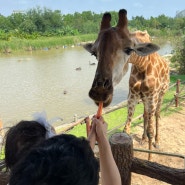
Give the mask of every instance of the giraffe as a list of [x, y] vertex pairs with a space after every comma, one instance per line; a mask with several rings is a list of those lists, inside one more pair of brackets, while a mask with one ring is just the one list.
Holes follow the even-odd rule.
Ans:
[[[85, 49], [97, 58], [98, 62], [96, 71], [92, 86], [89, 92], [89, 96], [97, 105], [101, 102], [103, 102], [103, 106], [106, 107], [112, 102], [114, 88], [121, 80], [128, 70], [128, 64], [132, 62], [133, 65], [140, 61], [135, 60], [136, 56], [140, 56], [141, 59], [145, 57], [152, 60], [155, 66], [159, 67], [157, 63], [159, 56], [155, 52], [160, 48], [149, 40], [143, 42], [136, 38], [137, 33], [130, 33], [128, 29], [127, 11], [125, 9], [121, 9], [118, 14], [118, 22], [115, 27], [111, 27], [111, 14], [107, 12], [103, 15], [98, 36], [94, 43], [87, 43], [84, 47]], [[129, 114], [127, 123], [124, 130], [129, 133], [130, 123], [131, 125], [131, 120], [134, 110], [134, 105], [136, 102], [136, 97], [139, 97], [139, 91], [137, 95], [133, 101], [134, 96], [131, 92], [135, 92], [140, 89], [147, 92], [151, 92], [151, 90], [147, 91], [149, 87], [141, 86], [139, 85], [139, 81], [137, 84], [137, 79], [132, 76], [130, 81], [130, 85], [135, 83], [134, 88], [130, 89], [129, 97], [131, 105], [128, 110]], [[149, 141], [150, 143], [153, 136], [151, 130], [153, 129], [148, 127], [152, 125], [152, 123], [148, 124], [146, 122], [147, 119], [145, 119], [145, 128], [147, 127], [145, 131], [148, 137], [150, 137]], [[154, 83], [154, 81], [158, 84], [161, 80], [156, 80], [156, 81], [151, 78], [150, 84]], [[151, 113], [147, 114], [147, 108], [146, 106], [144, 115], [147, 116], [151, 114]], [[148, 69], [147, 76], [151, 73], [152, 68]], [[132, 73], [136, 72], [136, 68], [133, 68]], [[167, 72], [168, 70], [163, 69], [161, 72]], [[144, 77], [144, 73], [143, 76], [137, 75], [141, 78]], [[155, 94], [154, 98], [156, 101], [157, 97]], [[149, 143], [149, 149], [151, 149], [151, 145]], [[145, 100], [144, 95], [141, 99]], [[161, 95], [165, 92], [161, 91]], [[155, 88], [154, 92], [158, 90]], [[157, 110], [161, 108], [158, 106]], [[152, 116], [154, 114], [152, 111]], [[156, 56], [157, 58], [153, 57]], [[147, 37], [147, 35], [144, 36]], [[144, 63], [143, 66], [144, 69]]]
[[[143, 57], [139, 56], [134, 53], [132, 53], [130, 57], [128, 62], [132, 64], [132, 66], [129, 81], [128, 109], [128, 114], [126, 123], [124, 129], [125, 132], [130, 133], [130, 128], [132, 119], [136, 105], [139, 101], [141, 99], [144, 105], [144, 129], [141, 141], [141, 145], [146, 141], [148, 136], [149, 144], [149, 150], [153, 149], [152, 148], [152, 140], [154, 136], [154, 130], [153, 126], [155, 117], [155, 124], [156, 128], [155, 141], [154, 146], [159, 149], [159, 128], [160, 108], [162, 103], [163, 97], [168, 88], [169, 84], [169, 66], [166, 60], [157, 53], [153, 53], [147, 56]], [[146, 30], [145, 32], [139, 31], [135, 31], [137, 32], [131, 33], [131, 39], [135, 42], [143, 43], [151, 41], [149, 35]], [[151, 160], [151, 155], [150, 153], [148, 159]]]

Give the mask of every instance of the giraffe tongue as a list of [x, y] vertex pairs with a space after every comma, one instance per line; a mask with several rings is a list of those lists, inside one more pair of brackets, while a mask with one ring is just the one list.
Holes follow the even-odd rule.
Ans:
[[100, 116], [101, 118], [103, 106], [103, 102], [99, 102], [98, 110], [96, 116], [99, 120]]

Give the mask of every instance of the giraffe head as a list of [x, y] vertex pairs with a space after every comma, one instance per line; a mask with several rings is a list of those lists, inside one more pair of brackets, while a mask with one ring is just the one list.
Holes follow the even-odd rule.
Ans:
[[122, 78], [128, 70], [128, 60], [132, 52], [136, 52], [138, 55], [145, 56], [158, 50], [159, 47], [151, 43], [139, 43], [135, 44], [132, 40], [127, 26], [128, 24], [127, 15], [127, 11], [122, 8], [119, 12], [119, 17], [117, 25], [115, 27], [111, 27], [110, 23], [111, 21], [111, 13], [105, 13], [102, 18], [100, 29], [97, 39], [94, 43], [85, 44], [84, 48], [92, 54], [96, 56], [98, 63], [93, 83], [89, 93], [90, 98], [92, 98], [97, 105], [102, 101], [104, 106], [105, 107], [109, 105], [112, 101], [113, 93], [113, 87], [120, 82]]

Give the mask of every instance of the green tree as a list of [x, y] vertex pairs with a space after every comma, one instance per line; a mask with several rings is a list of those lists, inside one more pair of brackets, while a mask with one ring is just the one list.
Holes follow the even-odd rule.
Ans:
[[176, 24], [175, 25], [176, 29], [180, 29], [181, 31], [185, 31], [185, 18], [176, 18], [175, 21]]
[[62, 16], [60, 10], [57, 10], [53, 11], [46, 8], [44, 8], [43, 14], [43, 18], [45, 27], [45, 31], [54, 31], [54, 32], [58, 29], [62, 27]]
[[185, 74], [185, 37], [182, 42], [176, 47], [176, 51], [175, 55], [171, 58], [171, 62], [175, 63], [176, 61], [179, 65], [179, 66], [178, 70], [179, 74]]
[[142, 30], [145, 29], [146, 29], [146, 21], [144, 17], [142, 16], [135, 16], [137, 17], [132, 17], [132, 20], [129, 24], [131, 27]]
[[159, 26], [160, 24], [158, 19], [153, 17], [150, 17], [149, 26], [150, 27], [155, 28], [155, 29], [159, 28]]
[[[53, 11], [47, 8], [36, 7], [31, 9], [24, 13], [14, 13], [10, 16], [6, 17], [0, 15], [0, 24], [1, 32], [4, 38], [6, 38], [6, 32], [10, 34], [7, 38], [10, 38], [12, 33], [15, 36], [23, 37], [23, 35], [26, 35], [27, 39], [29, 34], [38, 33], [35, 35], [52, 36], [72, 35], [81, 34], [85, 34], [98, 33], [101, 20], [102, 16], [102, 13], [98, 14], [90, 11], [85, 11], [81, 13], [76, 12], [73, 14], [62, 15], [60, 10], [55, 10]], [[157, 17], [150, 17], [150, 19], [146, 19], [142, 16], [131, 17], [133, 18], [129, 22], [129, 29], [133, 31], [136, 30], [147, 30], [151, 35], [160, 36], [171, 36], [176, 35], [180, 36], [185, 34], [185, 18], [181, 17], [177, 18], [171, 18], [164, 15], [161, 15]], [[116, 26], [118, 18], [118, 12], [114, 11], [110, 11], [112, 17], [111, 22], [111, 26]], [[30, 36], [29, 38], [35, 38]]]
[[170, 21], [169, 17], [168, 17], [163, 14], [164, 15], [161, 15], [156, 18], [158, 21], [160, 23], [158, 28], [160, 29], [169, 28], [170, 26]]
[[37, 30], [36, 26], [31, 19], [28, 19], [26, 20], [20, 24], [19, 29], [23, 32], [25, 32], [31, 34], [34, 32], [38, 31]]
[[13, 27], [11, 23], [5, 16], [1, 15], [0, 16], [0, 28], [6, 32], [10, 31], [12, 28]]
[[36, 27], [38, 32], [44, 32], [45, 30], [44, 20], [42, 14], [42, 9], [41, 11], [40, 7], [35, 8], [31, 9], [27, 12], [27, 16], [29, 20], [30, 18]]
[[26, 14], [22, 13], [14, 13], [6, 18], [8, 19], [8, 20], [11, 24], [11, 28], [14, 29], [18, 29], [19, 25], [23, 22], [24, 22], [26, 18]]

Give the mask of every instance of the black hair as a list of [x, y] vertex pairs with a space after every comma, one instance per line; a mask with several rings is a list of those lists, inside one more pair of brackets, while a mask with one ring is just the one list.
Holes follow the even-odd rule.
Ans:
[[90, 147], [89, 142], [84, 138], [78, 138], [72, 135], [63, 134], [61, 135], [55, 136], [45, 141], [35, 148], [22, 160], [11, 170], [10, 180], [9, 184], [12, 185], [74, 185], [98, 185], [99, 179], [99, 165], [98, 161], [95, 157], [93, 152]]
[[30, 149], [40, 143], [45, 140], [46, 134], [46, 130], [44, 126], [35, 121], [20, 121], [19, 123], [14, 126], [11, 127], [7, 132], [5, 136], [5, 162], [7, 169], [11, 169], [16, 163], [28, 153]]

